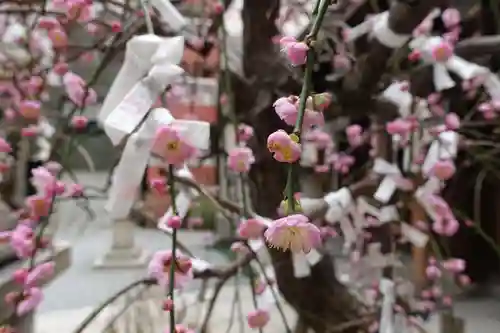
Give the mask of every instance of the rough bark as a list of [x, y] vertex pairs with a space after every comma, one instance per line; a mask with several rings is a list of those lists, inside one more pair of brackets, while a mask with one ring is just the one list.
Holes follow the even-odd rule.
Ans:
[[[282, 199], [286, 181], [285, 167], [272, 159], [269, 153], [261, 148], [266, 146], [266, 139], [268, 135], [284, 125], [270, 107], [256, 107], [257, 104], [264, 105], [276, 97], [274, 93], [279, 90], [294, 93], [289, 72], [279, 60], [276, 48], [272, 45], [271, 38], [277, 32], [274, 23], [279, 5], [279, 0], [253, 0], [245, 2], [242, 15], [244, 24], [244, 56], [243, 63], [246, 78], [253, 84], [242, 84], [236, 87], [236, 97], [237, 109], [255, 128], [255, 147], [262, 149], [257, 151], [257, 161], [249, 175], [254, 189], [253, 202], [258, 213], [270, 217], [276, 217], [276, 209]], [[327, 332], [339, 324], [359, 317], [359, 305], [351, 296], [344, 286], [336, 279], [333, 259], [327, 254], [320, 263], [312, 269], [312, 275], [303, 279], [294, 279], [290, 254], [271, 250], [272, 261], [276, 272], [279, 289], [285, 298], [299, 314], [299, 326], [312, 328], [317, 333]], [[360, 56], [353, 70], [342, 80], [330, 88], [336, 96], [335, 115], [348, 115], [352, 117], [364, 117], [371, 114], [380, 120], [395, 116], [394, 107], [377, 99], [377, 92], [381, 89], [380, 82], [386, 80], [384, 76], [392, 50], [379, 43], [375, 38], [367, 42], [364, 55]], [[447, 1], [422, 0], [393, 2], [390, 8], [390, 28], [398, 34], [411, 34], [412, 30], [421, 22], [432, 8], [447, 5]], [[358, 24], [363, 20], [366, 13], [371, 11], [364, 3], [349, 13], [348, 22], [350, 26]], [[477, 23], [471, 13], [471, 27]], [[289, 90], [282, 88], [287, 83]], [[359, 327], [352, 329], [357, 332]], [[266, 101], [260, 99], [264, 96]]]

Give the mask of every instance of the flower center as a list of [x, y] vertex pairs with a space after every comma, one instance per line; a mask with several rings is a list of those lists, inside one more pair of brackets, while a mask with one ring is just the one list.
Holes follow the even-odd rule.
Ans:
[[268, 143], [268, 149], [271, 151], [275, 151], [280, 150], [281, 146], [277, 143], [273, 142], [269, 142], [271, 143]]
[[283, 149], [282, 147], [281, 152], [285, 160], [290, 161], [292, 158], [292, 150], [288, 147], [284, 148]]
[[170, 141], [172, 142], [168, 142], [166, 146], [167, 148], [167, 150], [172, 151], [178, 150], [179, 146], [179, 142], [177, 141]]
[[448, 51], [447, 48], [443, 47], [438, 47], [435, 51], [435, 57], [437, 61], [446, 61], [449, 57]]

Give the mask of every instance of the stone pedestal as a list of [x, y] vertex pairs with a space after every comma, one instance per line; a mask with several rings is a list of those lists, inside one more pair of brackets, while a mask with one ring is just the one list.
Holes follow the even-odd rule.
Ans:
[[95, 262], [95, 268], [123, 268], [142, 267], [146, 265], [150, 255], [135, 245], [134, 236], [134, 224], [128, 219], [118, 219], [113, 221], [113, 231], [111, 248], [103, 256], [98, 258]]

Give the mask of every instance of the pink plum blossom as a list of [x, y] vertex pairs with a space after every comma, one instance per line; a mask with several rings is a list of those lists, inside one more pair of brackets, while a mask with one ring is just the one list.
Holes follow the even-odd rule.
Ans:
[[448, 130], [455, 130], [459, 129], [460, 125], [460, 120], [459, 116], [455, 113], [450, 113], [445, 116], [445, 124]]
[[256, 309], [247, 315], [247, 322], [249, 327], [253, 329], [260, 329], [266, 326], [270, 319], [270, 316], [267, 310]]
[[320, 229], [310, 222], [308, 218], [301, 214], [293, 214], [274, 221], [269, 228], [265, 231], [264, 235], [270, 246], [284, 251], [289, 250], [296, 253], [302, 251], [306, 253], [319, 246], [321, 242], [321, 233]]
[[47, 217], [50, 212], [51, 202], [50, 198], [38, 195], [33, 195], [26, 198], [26, 204], [30, 212], [32, 218], [37, 220], [43, 217]]
[[[284, 97], [277, 99], [273, 105], [275, 111], [278, 115], [287, 125], [291, 126], [295, 126], [299, 114], [298, 109], [298, 105], [299, 101], [296, 96], [292, 96], [288, 97]], [[313, 126], [320, 126], [324, 124], [324, 117], [322, 113], [315, 111], [311, 109], [305, 109], [304, 114], [302, 126], [305, 128], [309, 128]]]
[[453, 273], [461, 273], [465, 270], [466, 266], [466, 262], [462, 259], [454, 258], [444, 261], [442, 265], [445, 269]]
[[173, 259], [172, 250], [165, 250], [155, 252], [148, 266], [148, 272], [149, 276], [157, 280], [158, 284], [165, 289], [169, 285], [170, 273], [173, 263], [174, 265], [174, 286], [176, 288], [180, 288], [193, 277], [191, 259], [178, 251], [176, 251], [176, 259], [174, 264]]
[[182, 219], [180, 216], [174, 215], [169, 218], [166, 223], [169, 228], [175, 229], [179, 229], [182, 225]]
[[440, 62], [446, 62], [453, 54], [453, 47], [450, 43], [446, 41], [442, 41], [432, 49], [432, 56], [435, 61]]
[[3, 138], [0, 137], [0, 153], [8, 153], [12, 152], [12, 148], [8, 142]]
[[453, 161], [449, 160], [440, 160], [436, 162], [432, 168], [431, 173], [436, 177], [441, 180], [449, 180], [455, 173], [456, 169], [454, 164]]
[[22, 316], [30, 312], [36, 308], [43, 300], [43, 294], [41, 289], [37, 287], [33, 287], [26, 289], [21, 292], [21, 301], [17, 303], [16, 312], [18, 316]]
[[386, 124], [386, 130], [389, 134], [393, 135], [398, 134], [404, 136], [408, 134], [409, 134], [412, 129], [412, 125], [410, 121], [402, 119], [397, 119], [395, 120], [390, 122]]
[[279, 130], [269, 135], [267, 142], [268, 151], [272, 152], [275, 159], [280, 162], [293, 163], [299, 159], [301, 154], [301, 149], [300, 144], [296, 141], [289, 135], [283, 130]]
[[282, 51], [286, 53], [288, 59], [293, 66], [297, 66], [305, 64], [307, 58], [307, 54], [309, 47], [303, 42], [299, 42], [293, 37], [284, 37], [280, 39], [280, 44], [282, 48]]
[[80, 115], [76, 115], [71, 118], [71, 126], [76, 129], [83, 129], [87, 127], [88, 123], [88, 118], [84, 116]]
[[88, 87], [84, 79], [72, 72], [67, 72], [63, 77], [63, 83], [67, 94], [70, 100], [76, 105], [80, 107], [95, 104], [97, 100], [97, 94], [92, 88]]
[[155, 141], [153, 147], [153, 151], [164, 158], [167, 163], [173, 165], [180, 165], [196, 155], [197, 150], [182, 138], [180, 130], [173, 125], [165, 126], [159, 128], [156, 134]]
[[18, 224], [15, 229], [8, 233], [10, 244], [16, 254], [20, 258], [27, 258], [31, 256], [35, 248], [35, 244], [34, 233], [32, 229], [28, 226], [23, 224]]
[[254, 130], [251, 126], [244, 124], [239, 124], [237, 131], [237, 141], [242, 143], [246, 143], [254, 134]]
[[247, 172], [250, 170], [251, 166], [255, 161], [253, 153], [251, 149], [247, 147], [236, 147], [231, 150], [228, 155], [228, 161], [227, 159], [228, 167], [233, 171], [242, 173]]
[[48, 36], [52, 42], [54, 48], [63, 48], [67, 46], [68, 42], [68, 37], [65, 31], [61, 28], [57, 27], [48, 31]]
[[256, 239], [260, 238], [263, 234], [263, 233], [266, 228], [265, 224], [263, 223], [258, 219], [249, 219], [242, 221], [238, 227], [238, 233], [240, 237], [247, 239]]
[[35, 188], [38, 194], [48, 198], [55, 190], [54, 188], [57, 181], [55, 177], [55, 173], [48, 168], [43, 166], [31, 169], [32, 176], [30, 181]]
[[32, 100], [22, 100], [19, 106], [19, 111], [21, 115], [22, 116], [27, 119], [34, 120], [38, 119], [40, 115], [41, 105], [42, 104], [38, 101]]
[[461, 17], [460, 12], [455, 8], [448, 8], [443, 11], [441, 17], [446, 28], [450, 29], [455, 27], [460, 23]]
[[363, 140], [362, 133], [362, 129], [360, 125], [355, 124], [347, 127], [346, 130], [347, 139], [349, 143], [352, 147], [357, 147], [361, 145]]
[[44, 262], [36, 266], [30, 271], [28, 273], [24, 282], [25, 285], [29, 287], [34, 287], [38, 283], [40, 283], [49, 278], [54, 274], [55, 264], [52, 260], [47, 262]]
[[429, 265], [426, 269], [426, 276], [430, 279], [436, 279], [440, 277], [441, 277], [441, 272], [439, 268], [437, 266], [433, 265]]

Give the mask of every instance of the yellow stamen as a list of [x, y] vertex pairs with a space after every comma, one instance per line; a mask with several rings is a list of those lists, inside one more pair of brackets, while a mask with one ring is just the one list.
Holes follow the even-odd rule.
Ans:
[[166, 146], [167, 150], [173, 151], [174, 150], [178, 150], [179, 146], [179, 142], [177, 141], [170, 141], [172, 142], [168, 142]]

